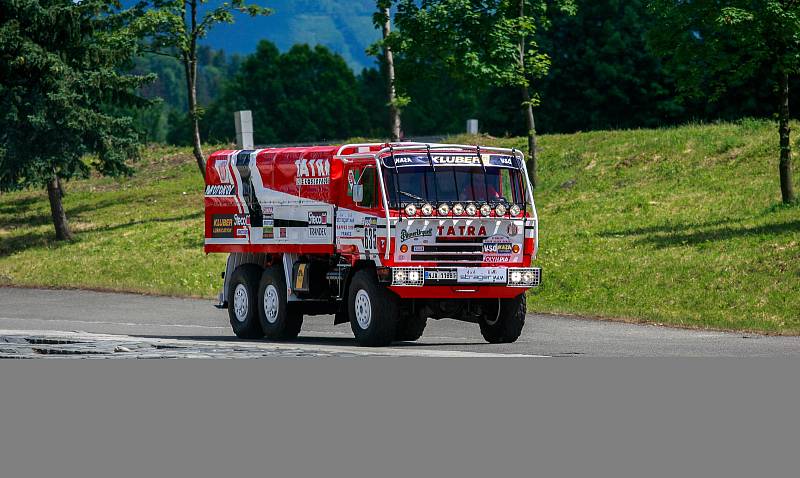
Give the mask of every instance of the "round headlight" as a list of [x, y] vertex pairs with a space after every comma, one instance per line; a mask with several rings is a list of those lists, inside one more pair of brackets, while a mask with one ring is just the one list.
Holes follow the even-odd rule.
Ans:
[[516, 205], [512, 205], [509, 211], [510, 211], [511, 216], [515, 217], [520, 215], [521, 211], [520, 207], [519, 206], [515, 204]]
[[405, 282], [406, 278], [406, 272], [404, 271], [397, 271], [395, 274], [395, 280], [398, 282]]
[[424, 216], [431, 216], [433, 212], [433, 206], [430, 204], [426, 204], [422, 206], [421, 211]]
[[474, 216], [477, 214], [478, 210], [475, 204], [468, 204], [466, 207], [466, 213], [470, 216]]
[[523, 277], [526, 284], [527, 283], [531, 283], [533, 278], [533, 274], [530, 272], [526, 272]]
[[448, 204], [447, 203], [443, 203], [439, 205], [438, 210], [438, 214], [441, 216], [448, 216], [450, 212], [450, 208]]
[[456, 216], [460, 216], [464, 214], [464, 207], [462, 204], [458, 203], [453, 206], [453, 212]]
[[487, 217], [491, 215], [491, 211], [492, 211], [491, 207], [487, 204], [485, 204], [481, 206], [480, 211], [482, 216], [486, 216]]
[[518, 271], [516, 271], [511, 273], [511, 282], [514, 283], [518, 283], [521, 281], [522, 277], [522, 273]]
[[507, 210], [506, 206], [500, 204], [496, 206], [495, 211], [496, 215], [499, 216], [505, 216], [507, 211]]
[[410, 273], [409, 271], [408, 277], [410, 282], [418, 282], [420, 278], [420, 276], [419, 272], [415, 271], [411, 271]]
[[417, 212], [417, 208], [414, 204], [410, 204], [406, 206], [405, 211], [408, 216], [416, 216]]

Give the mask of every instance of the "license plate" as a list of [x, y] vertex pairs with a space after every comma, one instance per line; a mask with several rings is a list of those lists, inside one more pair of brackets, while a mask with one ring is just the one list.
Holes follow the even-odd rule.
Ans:
[[425, 279], [428, 280], [438, 280], [436, 281], [445, 280], [457, 280], [457, 271], [425, 271]]
[[456, 271], [458, 275], [457, 280], [458, 283], [475, 283], [498, 284], [507, 284], [507, 269], [503, 268], [460, 268]]

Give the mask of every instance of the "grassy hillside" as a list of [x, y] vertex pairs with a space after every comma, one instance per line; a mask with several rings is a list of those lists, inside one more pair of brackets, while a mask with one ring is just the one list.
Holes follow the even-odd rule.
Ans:
[[[542, 137], [541, 185], [537, 195], [541, 226], [541, 253], [538, 263], [545, 269], [544, 286], [529, 296], [531, 311], [567, 313], [689, 326], [800, 334], [800, 207], [778, 206], [776, 128], [766, 121], [706, 126], [688, 126], [675, 129], [585, 133]], [[188, 150], [156, 148], [148, 151], [135, 177], [121, 181], [99, 178], [69, 183], [65, 206], [79, 238], [74, 244], [54, 244], [45, 193], [36, 191], [0, 195], [0, 284], [84, 287], [213, 298], [219, 288], [223, 257], [202, 254], [202, 185]], [[523, 139], [484, 139], [480, 142], [523, 148]], [[457, 141], [473, 143], [476, 138], [453, 138]]]

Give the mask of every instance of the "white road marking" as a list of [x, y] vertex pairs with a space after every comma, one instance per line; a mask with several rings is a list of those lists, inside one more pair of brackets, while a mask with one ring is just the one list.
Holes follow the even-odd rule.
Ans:
[[230, 327], [216, 326], [193, 325], [179, 324], [140, 323], [120, 322], [96, 321], [90, 321], [67, 319], [53, 319], [31, 318], [18, 318], [0, 317], [0, 321], [29, 321], [31, 320], [50, 323], [55, 322], [70, 323], [85, 324], [116, 325], [136, 327], [154, 327], [177, 328], [198, 328], [207, 329], [228, 330]]

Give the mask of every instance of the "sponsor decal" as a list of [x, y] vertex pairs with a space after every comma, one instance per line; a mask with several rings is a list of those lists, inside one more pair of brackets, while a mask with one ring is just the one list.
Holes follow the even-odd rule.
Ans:
[[330, 184], [330, 164], [329, 160], [321, 159], [303, 159], [295, 161], [297, 170], [296, 175], [296, 182], [297, 186], [317, 186]]
[[263, 218], [262, 239], [274, 239], [274, 211], [273, 207], [265, 207], [263, 210]]
[[282, 238], [286, 238], [287, 236], [287, 229], [283, 227], [279, 228], [279, 237]]
[[219, 178], [221, 184], [232, 184], [232, 179], [230, 173], [229, 167], [229, 163], [228, 159], [219, 159], [215, 161], [214, 166], [213, 166]]
[[[514, 157], [505, 155], [487, 154], [482, 154], [479, 158], [476, 154], [470, 155], [444, 154], [432, 154], [430, 157], [426, 154], [411, 154], [407, 155], [394, 156], [394, 166], [429, 166], [432, 162], [434, 166], [457, 166], [476, 167], [480, 166], [512, 168], [518, 168], [517, 161]], [[384, 159], [387, 165], [392, 166], [392, 162], [391, 158]]]
[[308, 212], [308, 224], [312, 226], [321, 225], [328, 225], [327, 217], [328, 213], [323, 211], [324, 212]]
[[230, 184], [223, 184], [219, 185], [206, 185], [205, 195], [208, 196], [220, 197], [221, 196], [236, 196], [236, 189], [234, 185]]
[[218, 238], [248, 237], [249, 216], [236, 214], [221, 214], [212, 216], [212, 238]]
[[507, 232], [509, 236], [514, 236], [518, 234], [519, 233], [519, 229], [517, 225], [513, 223], [510, 223], [507, 227]]
[[400, 236], [401, 242], [405, 242], [412, 239], [423, 237], [433, 237], [433, 229], [422, 230], [424, 229], [417, 229], [419, 230], [412, 231], [402, 230]]
[[341, 211], [337, 213], [336, 228], [336, 236], [346, 238], [353, 237], [355, 232], [355, 215], [349, 211]]
[[308, 227], [308, 234], [310, 238], [328, 238], [328, 227], [321, 227], [315, 226], [317, 227]]
[[492, 255], [494, 256], [488, 256], [484, 257], [484, 262], [489, 263], [507, 263], [511, 262], [511, 257], [507, 256], [496, 256]]
[[507, 268], [460, 268], [456, 270], [458, 274], [457, 281], [460, 283], [473, 283], [504, 284], [507, 282]]
[[475, 237], [481, 237], [487, 235], [486, 227], [482, 225], [480, 227], [461, 225], [457, 226], [438, 226], [437, 231], [439, 236], [452, 236]]
[[512, 245], [509, 243], [483, 243], [483, 250], [484, 254], [512, 254]]

